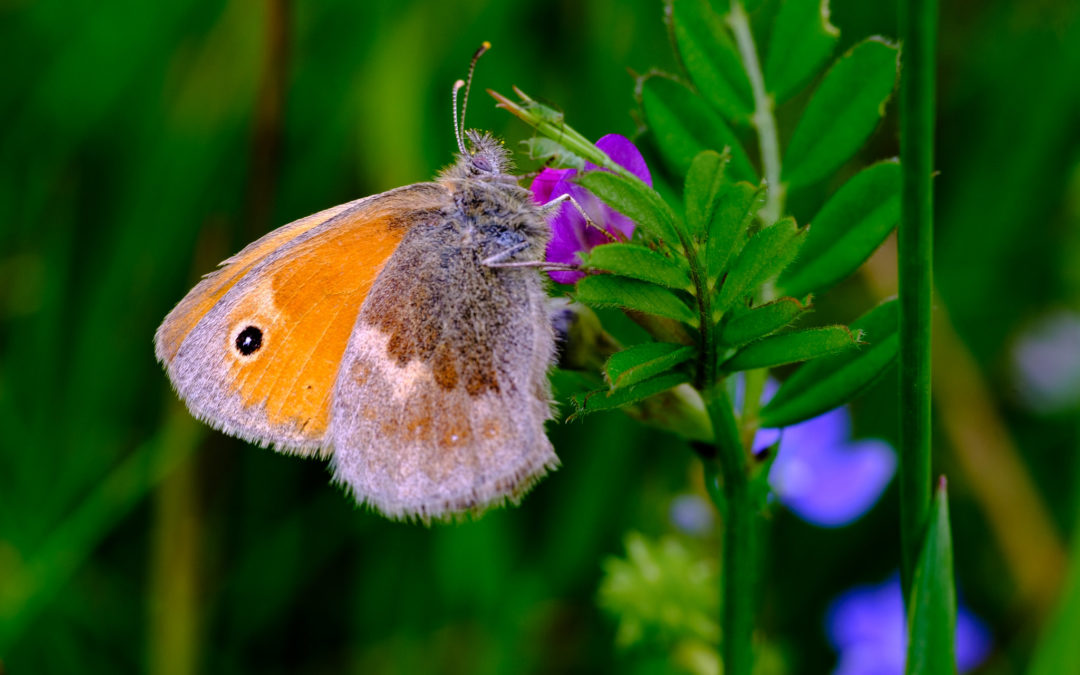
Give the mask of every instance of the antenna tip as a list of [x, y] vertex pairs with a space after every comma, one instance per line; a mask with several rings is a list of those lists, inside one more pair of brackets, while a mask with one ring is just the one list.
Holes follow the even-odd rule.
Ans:
[[454, 82], [453, 86], [453, 90], [455, 93], [466, 85], [465, 80], [459, 79]]
[[485, 50], [490, 49], [492, 44], [488, 41], [483, 41], [481, 47]]

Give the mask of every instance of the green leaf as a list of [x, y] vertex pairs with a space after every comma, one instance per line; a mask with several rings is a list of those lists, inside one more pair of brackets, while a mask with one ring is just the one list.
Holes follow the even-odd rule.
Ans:
[[936, 491], [924, 540], [912, 581], [911, 596], [908, 605], [908, 648], [906, 674], [911, 675], [951, 675], [957, 672], [954, 647], [957, 608], [953, 574], [953, 553], [947, 495], [946, 482], [942, 476]]
[[776, 428], [792, 425], [828, 411], [849, 401], [871, 385], [895, 360], [899, 349], [898, 304], [895, 299], [881, 304], [851, 324], [851, 330], [862, 332], [865, 345], [859, 349], [804, 365], [783, 383], [779, 390], [760, 412], [762, 427]]
[[754, 186], [747, 182], [734, 183], [726, 181], [721, 185], [716, 198], [716, 207], [708, 233], [706, 252], [706, 261], [710, 280], [715, 281], [726, 271], [729, 261], [739, 250], [739, 246], [745, 239], [745, 234], [758, 211], [765, 203], [766, 186]]
[[743, 147], [727, 125], [702, 98], [680, 83], [663, 76], [650, 76], [641, 83], [641, 97], [644, 115], [648, 125], [654, 134], [662, 157], [675, 174], [682, 176], [686, 174], [693, 158], [706, 149], [721, 151], [728, 147], [732, 159], [728, 171], [732, 178], [757, 183], [758, 178]]
[[764, 75], [768, 90], [772, 93], [778, 103], [786, 100], [818, 73], [825, 62], [832, 54], [839, 36], [839, 30], [829, 22], [829, 0], [784, 0], [776, 16], [766, 58]]
[[580, 169], [585, 167], [585, 160], [566, 148], [555, 140], [540, 136], [536, 136], [521, 142], [526, 147], [529, 158], [537, 160], [547, 160], [546, 166], [557, 167], [566, 167]]
[[806, 228], [800, 229], [793, 218], [789, 217], [761, 230], [748, 241], [733, 264], [721, 288], [717, 302], [717, 311], [727, 311], [741, 299], [763, 283], [777, 274], [793, 260], [805, 236]]
[[677, 320], [697, 326], [697, 315], [673, 292], [642, 281], [609, 275], [593, 275], [585, 278], [577, 283], [574, 295], [576, 300], [585, 304], [596, 306], [611, 306], [640, 311], [644, 313]]
[[[1058, 605], [1053, 616], [1043, 629], [1027, 675], [1057, 675], [1061, 673], [1080, 673], [1080, 640], [1075, 639], [1080, 633], [1080, 517], [1074, 519], [1073, 533], [1066, 580], [1059, 595]], [[1080, 481], [1075, 481], [1073, 495], [1080, 491]], [[1080, 516], [1080, 502], [1074, 504]]]
[[626, 243], [612, 243], [595, 247], [588, 256], [585, 263], [587, 267], [598, 269], [680, 290], [690, 291], [693, 287], [687, 271], [676, 262], [656, 251], [641, 245]]
[[705, 150], [694, 157], [686, 176], [684, 194], [687, 229], [691, 236], [699, 240], [704, 240], [710, 228], [725, 182], [724, 169], [730, 160], [730, 154], [723, 154], [710, 150]]
[[676, 230], [676, 217], [670, 208], [659, 195], [640, 180], [627, 178], [608, 171], [599, 170], [585, 172], [578, 175], [574, 181], [592, 193], [607, 205], [631, 219], [636, 225], [653, 236], [669, 242], [678, 241]]
[[612, 409], [635, 403], [689, 381], [689, 374], [678, 372], [669, 372], [624, 388], [613, 390], [605, 388], [574, 396], [572, 401], [576, 409], [571, 419], [595, 412]]
[[631, 347], [616, 353], [609, 358], [604, 368], [612, 389], [618, 389], [633, 385], [669, 370], [692, 358], [696, 351], [694, 347], [662, 342], [648, 342]]
[[749, 310], [726, 321], [720, 332], [721, 343], [732, 346], [738, 346], [766, 336], [789, 325], [808, 308], [795, 298], [785, 297]]
[[793, 134], [783, 161], [784, 181], [794, 188], [810, 185], [831, 174], [857, 151], [876, 126], [892, 93], [897, 76], [899, 49], [878, 38], [871, 38], [855, 46], [835, 63], [815, 92]]
[[807, 239], [800, 252], [800, 256], [779, 278], [778, 285], [786, 294], [801, 296], [811, 292], [819, 292], [845, 278], [856, 270], [881, 244], [899, 220], [900, 202], [900, 166], [896, 161], [888, 160], [868, 167], [851, 179], [835, 193], [811, 221]]
[[836, 354], [854, 348], [859, 343], [859, 334], [853, 332], [844, 326], [831, 326], [821, 328], [809, 329], [767, 337], [746, 346], [722, 364], [721, 369], [728, 372], [778, 366]]
[[747, 119], [753, 111], [753, 100], [751, 87], [737, 50], [724, 25], [722, 18], [714, 12], [705, 0], [675, 0], [672, 5], [672, 25], [674, 39], [683, 64], [692, 82], [702, 97], [728, 120], [739, 121]]

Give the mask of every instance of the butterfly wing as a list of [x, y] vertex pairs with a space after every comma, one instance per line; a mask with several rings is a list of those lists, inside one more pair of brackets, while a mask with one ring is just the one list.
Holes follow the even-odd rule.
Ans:
[[307, 454], [330, 451], [326, 438], [334, 382], [360, 308], [380, 270], [410, 228], [427, 221], [436, 221], [453, 202], [447, 189], [433, 182], [405, 187], [335, 207], [277, 229], [223, 263], [223, 267], [202, 280], [165, 319], [155, 335], [156, 356], [164, 364], [177, 391], [196, 417], [227, 433], [282, 450]]
[[[444, 222], [438, 227], [416, 228], [407, 233], [366, 298], [345, 353], [334, 396], [330, 435], [335, 450], [332, 460], [335, 480], [346, 485], [360, 502], [367, 503], [390, 517], [423, 519], [482, 509], [518, 497], [558, 462], [544, 431], [544, 422], [552, 416], [547, 372], [554, 355], [554, 340], [540, 273], [535, 269], [493, 268], [480, 262], [504, 243], [473, 232], [464, 234]], [[542, 219], [525, 203], [514, 208], [537, 221], [533, 228], [546, 232]], [[546, 239], [532, 246], [542, 254]]]

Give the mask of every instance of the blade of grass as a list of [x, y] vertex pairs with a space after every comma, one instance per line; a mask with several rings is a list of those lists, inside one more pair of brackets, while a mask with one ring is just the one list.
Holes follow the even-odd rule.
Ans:
[[937, 13], [937, 0], [902, 0], [899, 6], [901, 37], [903, 43], [900, 94], [901, 163], [901, 220], [898, 235], [898, 252], [900, 309], [899, 408], [903, 412], [900, 424], [900, 467], [899, 471], [901, 538], [901, 575], [906, 598], [910, 597], [911, 582], [930, 508], [931, 486], [931, 345], [933, 197], [931, 178], [934, 154], [935, 60]]

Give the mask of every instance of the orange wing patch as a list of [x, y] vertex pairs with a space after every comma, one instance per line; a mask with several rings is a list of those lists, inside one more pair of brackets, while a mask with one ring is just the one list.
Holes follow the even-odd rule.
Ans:
[[448, 190], [435, 184], [417, 184], [331, 209], [289, 225], [267, 235], [226, 262], [227, 266], [204, 279], [170, 314], [157, 332], [157, 351], [179, 393], [195, 415], [228, 433], [285, 450], [308, 452], [323, 448], [336, 376], [359, 311], [375, 279], [407, 231], [418, 222], [431, 222], [451, 202]]
[[[344, 227], [299, 247], [298, 251], [269, 265], [264, 271], [266, 285], [235, 306], [228, 315], [229, 332], [224, 334], [222, 348], [231, 361], [227, 387], [241, 399], [245, 407], [262, 406], [269, 425], [295, 428], [304, 433], [323, 437], [328, 421], [329, 402], [338, 369], [362, 303], [384, 263], [395, 250], [404, 232], [384, 218], [364, 223], [362, 227]], [[262, 331], [264, 345], [249, 358], [239, 354], [234, 343], [238, 333], [251, 324]]]
[[252, 243], [235, 255], [221, 263], [222, 268], [207, 275], [173, 310], [159, 329], [157, 337], [159, 359], [166, 363], [172, 361], [184, 340], [197, 323], [232, 287], [258, 263], [274, 251], [313, 228], [326, 222], [361, 201], [356, 201], [333, 207], [278, 228]]

